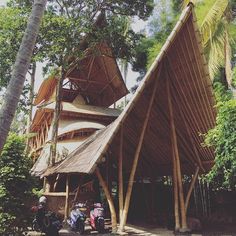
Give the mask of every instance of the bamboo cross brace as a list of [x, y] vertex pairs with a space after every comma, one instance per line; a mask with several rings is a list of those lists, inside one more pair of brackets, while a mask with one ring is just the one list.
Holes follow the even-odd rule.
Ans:
[[185, 213], [184, 199], [182, 182], [182, 178], [180, 164], [179, 155], [178, 150], [176, 133], [174, 121], [173, 110], [172, 104], [171, 97], [169, 82], [170, 77], [167, 76], [166, 79], [167, 91], [167, 95], [169, 111], [170, 116], [171, 136], [173, 138], [171, 138], [173, 146], [174, 153], [176, 164], [177, 178], [179, 194], [180, 207], [181, 217], [181, 225], [183, 230], [186, 230], [187, 228], [186, 211]]
[[196, 170], [191, 182], [188, 193], [187, 194], [185, 202], [185, 207], [186, 215], [187, 213], [189, 202], [191, 195], [193, 189], [199, 172], [199, 167], [196, 167]]
[[153, 90], [148, 108], [140, 136], [135, 154], [133, 164], [131, 171], [129, 180], [128, 185], [125, 201], [125, 203], [123, 211], [122, 218], [120, 226], [120, 231], [123, 231], [126, 223], [127, 217], [130, 201], [133, 185], [134, 178], [136, 171], [139, 158], [145, 134], [151, 111], [155, 96], [157, 88], [158, 80], [158, 78], [156, 78], [155, 85]]
[[89, 65], [89, 70], [87, 78], [87, 82], [90, 78], [90, 77], [93, 65], [95, 60], [95, 56], [93, 56]]
[[108, 189], [107, 185], [104, 180], [102, 176], [98, 167], [97, 167], [95, 171], [99, 181], [104, 191], [105, 195], [107, 199], [111, 214], [112, 228], [112, 232], [114, 232], [114, 234], [117, 230], [117, 222], [116, 213], [112, 197]]
[[198, 164], [205, 173], [205, 169], [204, 168], [198, 152], [193, 140], [189, 127], [186, 121], [184, 116], [185, 116], [182, 110], [183, 109], [179, 107], [181, 111], [180, 113], [181, 115], [186, 128], [190, 141], [193, 148], [193, 150], [197, 159]]
[[186, 116], [184, 112], [182, 107], [177, 103], [176, 103], [179, 110], [180, 110], [180, 114], [181, 118], [182, 119], [184, 124], [189, 138], [194, 151], [194, 153], [197, 159], [198, 164], [205, 173], [205, 170], [202, 164], [202, 162], [200, 158], [199, 154], [193, 140], [190, 129], [189, 130], [189, 125], [188, 125], [186, 120]]
[[119, 186], [119, 219], [121, 223], [121, 221], [123, 210], [124, 205], [123, 189], [123, 124], [121, 124], [120, 135], [120, 150], [118, 164], [118, 170]]
[[83, 182], [84, 178], [84, 175], [80, 176], [80, 177], [77, 189], [74, 199], [73, 204], [75, 204], [79, 196], [80, 190], [81, 190], [81, 186]]
[[53, 186], [53, 190], [55, 193], [56, 187], [60, 178], [60, 174], [57, 174], [57, 176], [55, 182]]
[[[185, 108], [185, 109], [190, 111], [189, 118], [191, 113], [191, 115], [192, 121], [191, 126], [194, 126], [194, 129], [201, 130], [195, 116], [194, 115], [191, 111], [191, 108], [186, 97], [185, 96], [184, 92], [181, 87], [181, 86], [178, 82], [178, 78], [175, 72], [175, 71], [172, 70], [170, 66], [169, 58], [167, 56], [167, 63], [169, 66], [170, 71], [171, 69], [172, 74], [175, 78], [175, 82], [176, 81], [180, 91], [175, 87], [173, 83], [172, 82], [172, 87], [176, 88], [175, 89], [175, 92], [179, 94], [180, 98], [183, 103], [183, 105]], [[195, 141], [199, 143], [199, 144], [202, 142], [199, 142], [198, 137], [197, 138], [194, 134]], [[208, 153], [204, 148], [204, 152], [207, 156], [208, 154]], [[168, 75], [168, 70], [167, 73]]]

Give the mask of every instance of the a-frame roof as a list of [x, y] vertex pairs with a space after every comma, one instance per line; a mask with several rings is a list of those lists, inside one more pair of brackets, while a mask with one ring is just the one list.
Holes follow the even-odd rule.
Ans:
[[[127, 94], [128, 92], [115, 58], [112, 52], [112, 50], [106, 42], [102, 42], [97, 44], [93, 47], [85, 50], [84, 56], [82, 59], [78, 59], [73, 62], [73, 66], [67, 71], [66, 78], [72, 83], [75, 88], [74, 90], [65, 90], [64, 92], [68, 91], [66, 97], [72, 102], [75, 97], [79, 94], [83, 96], [88, 100], [90, 105], [108, 107]], [[48, 101], [52, 95], [55, 89], [58, 79], [52, 76], [45, 80], [44, 80], [40, 87], [37, 95], [34, 102], [35, 105]]]
[[109, 156], [109, 158], [116, 158], [119, 154], [120, 132], [122, 127], [124, 138], [123, 142], [124, 168], [125, 174], [130, 171], [136, 149], [153, 91], [156, 84], [157, 86], [148, 124], [141, 150], [141, 154], [137, 169], [137, 176], [151, 176], [155, 175], [159, 176], [171, 174], [172, 170], [172, 154], [170, 124], [170, 116], [168, 105], [167, 80], [170, 87], [170, 95], [173, 105], [173, 114], [177, 138], [177, 142], [182, 169], [182, 173], [190, 174], [194, 173], [196, 166], [200, 166], [201, 171], [207, 171], [212, 167], [214, 159], [214, 149], [203, 146], [203, 136], [208, 130], [214, 127], [216, 114], [214, 96], [202, 47], [201, 42], [200, 34], [197, 26], [192, 3], [183, 12], [179, 20], [153, 64], [130, 102], [118, 118], [114, 122], [104, 129], [97, 132], [92, 136], [82, 145], [73, 152], [69, 157], [56, 167], [48, 169], [44, 175], [49, 175], [57, 173], [92, 173], [105, 156]]

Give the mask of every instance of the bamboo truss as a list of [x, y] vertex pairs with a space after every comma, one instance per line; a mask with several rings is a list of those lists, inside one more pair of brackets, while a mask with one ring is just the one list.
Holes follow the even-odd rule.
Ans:
[[[179, 154], [178, 149], [176, 133], [175, 128], [174, 117], [172, 105], [170, 88], [169, 83], [170, 78], [167, 78], [166, 82], [167, 86], [167, 93], [168, 105], [170, 117], [171, 136], [171, 140], [173, 151], [173, 155], [174, 155], [173, 159], [174, 165], [173, 163], [174, 169], [174, 175], [176, 178], [177, 179], [173, 178], [175, 182], [176, 181], [177, 181], [179, 197], [180, 208], [181, 218], [181, 225], [180, 229], [183, 230], [187, 230], [187, 224], [186, 213], [184, 203], [184, 196], [182, 182], [182, 178], [181, 171]], [[178, 225], [176, 225], [175, 227], [177, 230], [178, 226]], [[175, 188], [176, 190], [176, 183], [174, 183]], [[176, 199], [175, 200], [175, 205], [176, 203]], [[175, 210], [177, 210], [176, 207]], [[175, 175], [176, 172], [176, 177]], [[176, 194], [175, 197], [176, 198]], [[177, 222], [178, 223], [178, 219]]]
[[157, 89], [158, 79], [156, 79], [154, 87], [148, 107], [144, 122], [142, 128], [139, 140], [135, 154], [131, 171], [129, 179], [127, 191], [125, 201], [123, 212], [120, 225], [120, 231], [124, 231], [124, 228], [126, 223], [127, 217], [130, 201], [133, 185], [135, 175], [142, 146], [149, 119], [153, 104], [155, 97], [156, 91]]

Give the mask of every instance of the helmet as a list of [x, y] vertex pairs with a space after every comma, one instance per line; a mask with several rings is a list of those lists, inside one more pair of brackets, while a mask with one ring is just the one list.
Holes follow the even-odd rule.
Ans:
[[39, 199], [39, 203], [41, 203], [46, 204], [47, 200], [48, 199], [44, 196], [41, 196]]

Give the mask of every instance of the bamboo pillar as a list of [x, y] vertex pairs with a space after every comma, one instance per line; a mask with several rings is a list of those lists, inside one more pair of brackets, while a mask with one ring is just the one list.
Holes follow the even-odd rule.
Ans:
[[46, 188], [46, 177], [43, 177], [43, 192], [45, 192]]
[[53, 191], [55, 192], [57, 186], [60, 176], [60, 174], [57, 174], [57, 176], [55, 180], [55, 182], [53, 186]]
[[180, 207], [181, 219], [181, 231], [187, 231], [187, 224], [185, 207], [184, 202], [184, 198], [182, 182], [182, 178], [180, 165], [179, 152], [178, 154], [177, 138], [176, 133], [174, 120], [172, 103], [171, 98], [169, 82], [169, 78], [168, 77], [166, 78], [167, 84], [167, 93], [169, 112], [170, 116], [171, 136], [172, 145], [175, 158], [176, 168], [177, 179], [179, 196]]
[[199, 172], [199, 167], [197, 167], [194, 175], [191, 182], [188, 193], [187, 194], [185, 202], [185, 207], [186, 215], [187, 213], [189, 202], [192, 192], [193, 189]]
[[117, 230], [117, 220], [116, 213], [112, 197], [108, 189], [107, 185], [104, 180], [102, 176], [98, 167], [97, 166], [95, 173], [96, 171], [96, 174], [103, 189], [108, 202], [111, 215], [112, 227], [112, 231], [114, 234]]
[[44, 192], [46, 193], [50, 192], [50, 183], [47, 177], [44, 177]]
[[178, 231], [180, 229], [180, 225], [179, 210], [179, 204], [178, 191], [177, 176], [176, 165], [175, 154], [174, 149], [172, 144], [172, 156], [173, 162], [172, 160], [173, 164], [173, 177], [172, 182], [174, 193], [174, 207], [175, 223], [175, 231]]
[[118, 171], [119, 187], [119, 222], [121, 222], [121, 218], [122, 218], [124, 204], [123, 186], [123, 125], [121, 125], [120, 136], [120, 147], [118, 167]]
[[69, 205], [69, 176], [67, 173], [66, 180], [66, 190], [65, 205], [65, 210], [64, 217], [64, 221], [66, 221], [68, 217]]
[[120, 230], [121, 232], [124, 231], [124, 228], [126, 224], [128, 212], [130, 201], [133, 185], [134, 178], [136, 171], [139, 158], [145, 133], [149, 119], [156, 92], [157, 89], [158, 79], [156, 79], [155, 84], [151, 97], [150, 101], [146, 115], [141, 132], [139, 139], [139, 140], [135, 154], [133, 163], [132, 167], [128, 184], [124, 207], [123, 211], [122, 218], [120, 225]]
[[74, 205], [76, 203], [79, 196], [80, 191], [82, 183], [84, 178], [83, 177], [85, 176], [80, 176], [80, 177], [77, 189], [73, 202]]

